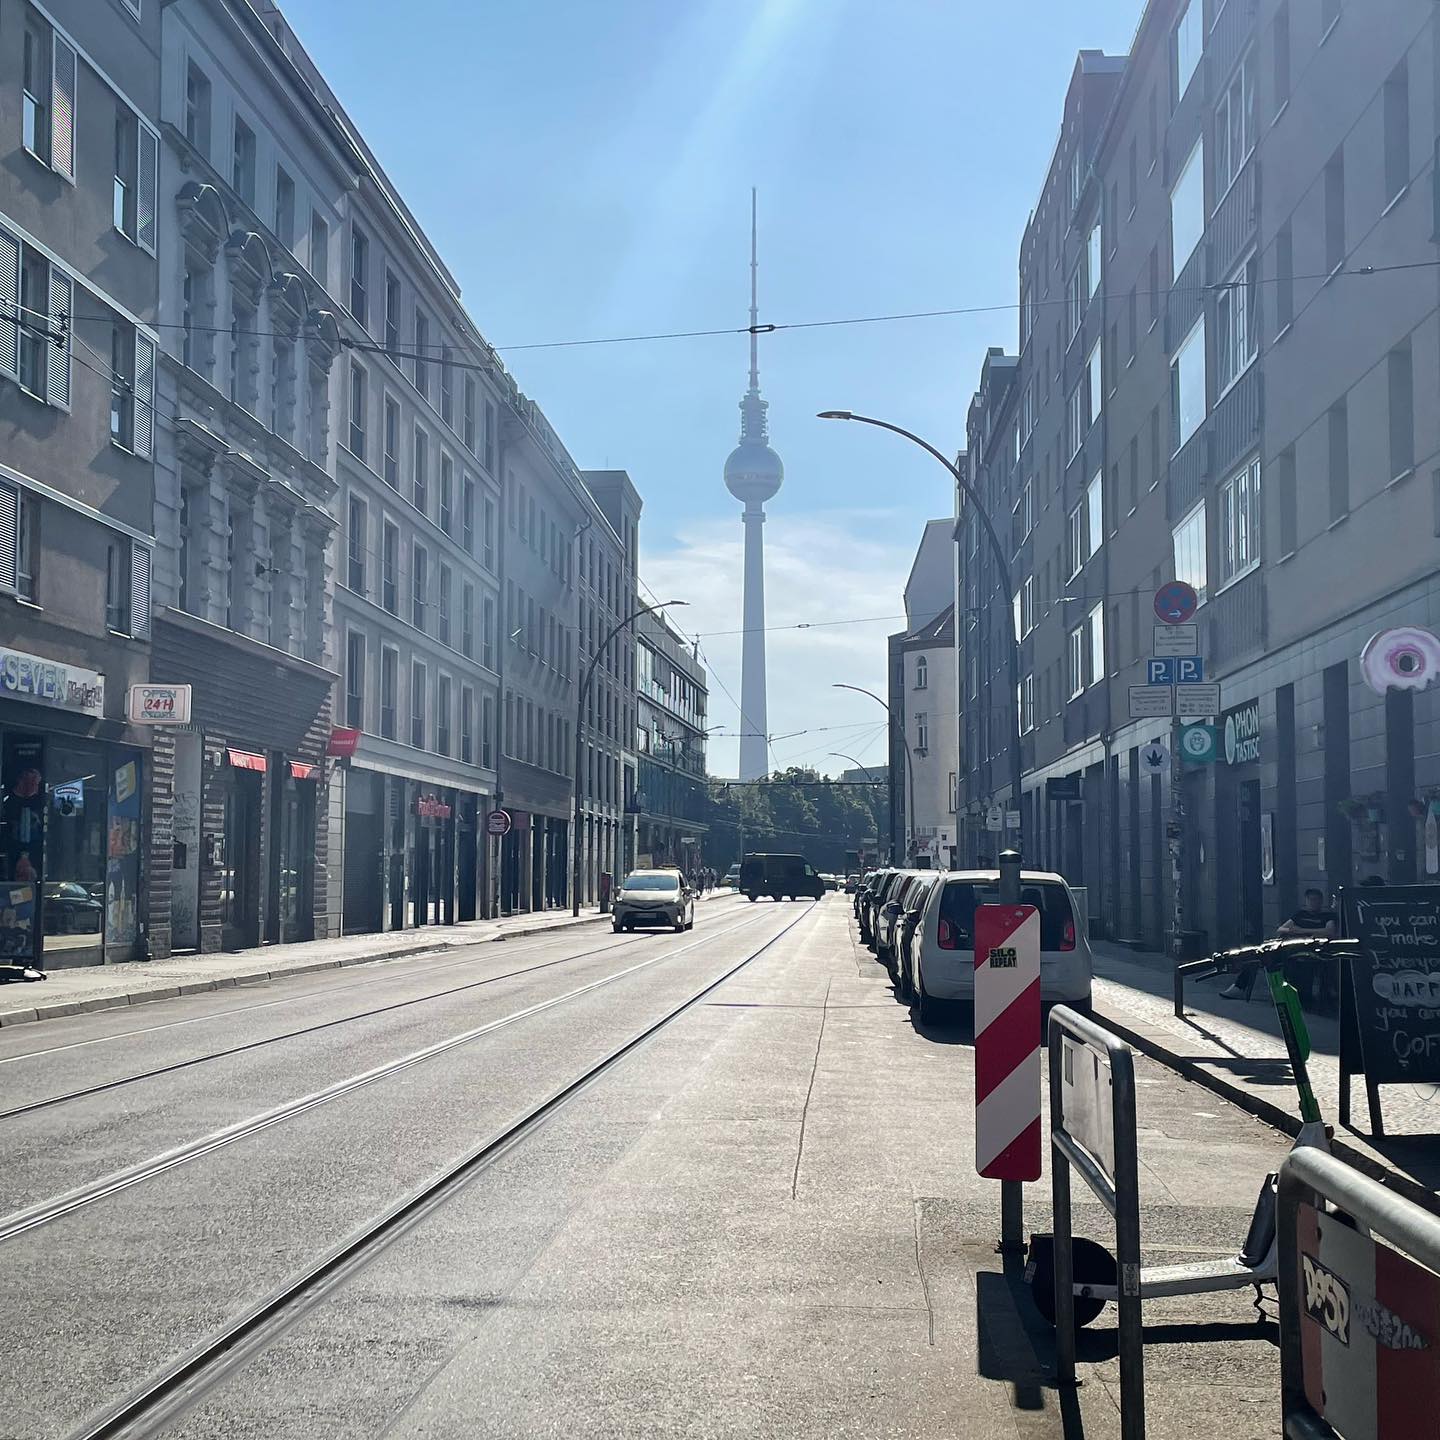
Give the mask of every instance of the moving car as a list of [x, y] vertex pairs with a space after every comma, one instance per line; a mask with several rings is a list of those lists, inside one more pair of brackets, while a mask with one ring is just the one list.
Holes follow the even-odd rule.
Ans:
[[761, 895], [767, 895], [774, 900], [801, 898], [822, 899], [825, 892], [824, 881], [802, 855], [754, 853], [745, 856], [741, 864], [739, 888], [752, 903]]
[[[974, 915], [977, 904], [999, 904], [999, 876], [996, 870], [939, 872], [903, 959], [899, 982], [902, 995], [909, 998], [918, 1020], [934, 1019], [937, 1002], [956, 1001], [974, 1003]], [[1076, 925], [1077, 910], [1065, 879], [1057, 873], [1024, 871], [1021, 876], [1021, 901], [1039, 909], [1041, 929], [1041, 1003], [1062, 1003], [1087, 1011], [1090, 1005], [1093, 961], [1087, 938]]]
[[615, 897], [613, 912], [613, 928], [616, 933], [639, 926], [665, 924], [678, 931], [694, 928], [695, 896], [679, 869], [658, 869], [633, 872], [626, 877]]
[[736, 862], [727, 869], [721, 882], [722, 887], [738, 887], [741, 869], [740, 863]]

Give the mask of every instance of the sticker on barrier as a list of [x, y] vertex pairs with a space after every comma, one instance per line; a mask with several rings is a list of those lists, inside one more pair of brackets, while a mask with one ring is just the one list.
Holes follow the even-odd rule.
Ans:
[[1041, 1076], [1040, 919], [1035, 906], [1022, 904], [979, 905], [975, 911], [976, 1169], [983, 1178], [1031, 1182], [1041, 1176], [1040, 1080]]

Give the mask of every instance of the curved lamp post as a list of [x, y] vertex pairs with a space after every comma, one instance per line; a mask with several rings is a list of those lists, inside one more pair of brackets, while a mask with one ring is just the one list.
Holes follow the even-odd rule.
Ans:
[[582, 822], [583, 787], [582, 783], [585, 703], [593, 682], [595, 668], [617, 634], [641, 616], [666, 608], [672, 608], [688, 604], [682, 600], [670, 600], [640, 607], [613, 626], [594, 651], [584, 671], [577, 691], [574, 760], [574, 784], [572, 862], [572, 917], [578, 917], [580, 912], [580, 887], [584, 854]]
[[[886, 712], [890, 727], [900, 738], [905, 759], [905, 767], [908, 785], [909, 805], [906, 821], [906, 853], [904, 858], [908, 861], [912, 858], [915, 808], [913, 764], [908, 739], [902, 728], [897, 726], [894, 715], [886, 701], [872, 691], [856, 686], [837, 682], [832, 684], [832, 688], [840, 688], [863, 694], [876, 701]], [[892, 855], [893, 859], [893, 840], [892, 836]]]
[[[1014, 593], [1008, 557], [987, 509], [960, 469], [932, 444], [910, 431], [886, 421], [843, 410], [818, 412], [821, 419], [852, 421], [876, 427], [901, 436], [927, 452], [949, 472], [959, 490], [963, 492], [974, 508], [993, 554], [1007, 604]], [[1011, 733], [1009, 738], [1010, 782], [1015, 810], [1021, 817], [1017, 848], [1024, 854], [1022, 790], [1023, 769], [1020, 703], [1020, 639], [1012, 605], [1010, 624], [1011, 639], [1008, 664], [1012, 717]]]

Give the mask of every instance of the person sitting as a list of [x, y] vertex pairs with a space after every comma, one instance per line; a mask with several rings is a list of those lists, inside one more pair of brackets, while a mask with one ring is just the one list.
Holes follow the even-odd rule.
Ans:
[[[1337, 938], [1339, 930], [1338, 915], [1327, 906], [1325, 894], [1320, 889], [1311, 887], [1304, 892], [1304, 904], [1279, 926], [1276, 934], [1281, 938], [1297, 938], [1306, 937]], [[1260, 968], [1259, 963], [1253, 962], [1243, 966], [1230, 986], [1220, 992], [1222, 998], [1249, 999], [1253, 990], [1255, 978]]]

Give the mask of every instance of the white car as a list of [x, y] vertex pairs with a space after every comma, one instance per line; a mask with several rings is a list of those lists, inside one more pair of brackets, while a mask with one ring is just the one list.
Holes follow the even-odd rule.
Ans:
[[[999, 879], [997, 870], [943, 872], [931, 891], [922, 916], [897, 967], [899, 988], [922, 1022], [934, 1018], [936, 1002], [958, 1001], [974, 1003], [974, 948], [973, 919], [976, 905], [999, 903]], [[1088, 1010], [1091, 999], [1093, 960], [1087, 937], [1076, 927], [1076, 906], [1064, 878], [1056, 873], [1024, 871], [1021, 876], [1021, 901], [1039, 909], [1041, 929], [1041, 1003], [1061, 1003]]]
[[695, 896], [679, 869], [658, 869], [633, 872], [627, 876], [615, 897], [613, 908], [613, 929], [616, 933], [644, 925], [668, 925], [678, 932], [693, 928], [695, 915]]

